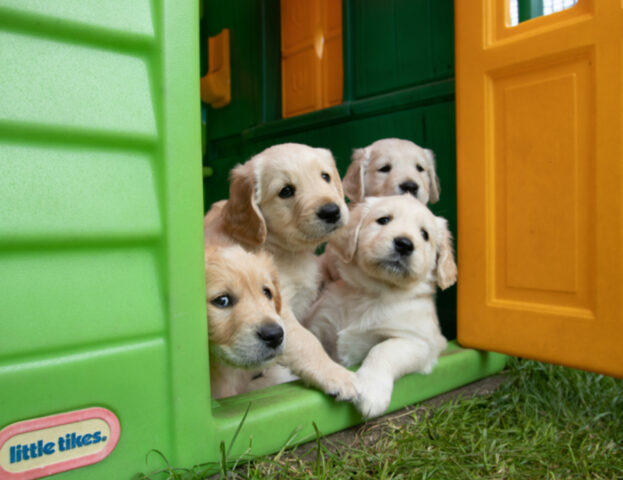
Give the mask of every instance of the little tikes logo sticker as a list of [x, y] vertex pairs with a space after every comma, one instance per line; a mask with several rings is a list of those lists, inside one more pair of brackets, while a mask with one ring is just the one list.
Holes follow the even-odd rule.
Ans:
[[120, 425], [116, 416], [109, 410], [97, 407], [28, 420], [12, 424], [0, 431], [0, 480], [30, 480], [96, 463], [107, 457], [116, 446], [120, 433]]

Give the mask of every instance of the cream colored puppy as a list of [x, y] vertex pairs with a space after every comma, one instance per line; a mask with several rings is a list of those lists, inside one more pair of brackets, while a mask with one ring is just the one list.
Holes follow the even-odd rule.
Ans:
[[[348, 220], [348, 214], [338, 173], [331, 153], [327, 150], [296, 144], [284, 144], [268, 148], [231, 172], [230, 196], [228, 200], [215, 203], [204, 219], [205, 240], [207, 245], [227, 245], [238, 244], [250, 251], [266, 250], [272, 254], [279, 278], [282, 300], [282, 320], [294, 323], [305, 316], [317, 295], [319, 276], [314, 250], [317, 245], [325, 241]], [[291, 325], [288, 333], [291, 338], [294, 333], [304, 339], [299, 342], [287, 342], [283, 357], [292, 372], [328, 393], [345, 400], [356, 397], [356, 376], [330, 359], [316, 338], [299, 324]]]
[[326, 286], [306, 324], [322, 342], [328, 352], [346, 366], [363, 363], [357, 373], [359, 381], [359, 397], [356, 403], [364, 415], [370, 417], [382, 414], [390, 403], [394, 380], [410, 372], [430, 373], [439, 355], [446, 348], [446, 341], [440, 331], [435, 304], [436, 284], [443, 290], [456, 282], [456, 265], [453, 257], [451, 236], [445, 219], [435, 216], [428, 208], [409, 195], [385, 197], [369, 197], [353, 208], [348, 226], [329, 242], [339, 259], [338, 266], [341, 279]]
[[210, 350], [210, 378], [212, 395], [217, 398], [239, 394], [253, 389], [253, 379], [262, 375], [264, 370], [280, 358], [287, 342], [297, 342], [297, 335], [287, 335], [287, 324], [281, 317], [281, 300], [278, 277], [270, 256], [263, 252], [256, 254], [247, 252], [239, 246], [220, 247], [209, 246], [205, 248], [206, 288]]
[[364, 148], [354, 150], [349, 168], [343, 180], [344, 189], [346, 194], [353, 203], [361, 202], [366, 196], [377, 196], [398, 195], [407, 193], [412, 195], [424, 204], [438, 202], [440, 191], [438, 178], [435, 169], [435, 159], [432, 151], [421, 147], [410, 141], [396, 138], [388, 138], [379, 140]]

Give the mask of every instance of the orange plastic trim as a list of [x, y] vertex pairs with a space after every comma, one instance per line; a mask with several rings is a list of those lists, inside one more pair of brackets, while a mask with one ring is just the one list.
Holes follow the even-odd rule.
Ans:
[[209, 66], [208, 73], [201, 80], [200, 88], [202, 101], [209, 104], [214, 108], [223, 108], [231, 102], [231, 80], [230, 57], [230, 34], [229, 29], [223, 29], [219, 34], [208, 38]]

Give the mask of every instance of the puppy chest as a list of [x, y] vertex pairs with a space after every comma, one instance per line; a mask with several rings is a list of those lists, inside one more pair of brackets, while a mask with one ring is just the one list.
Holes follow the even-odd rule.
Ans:
[[299, 321], [303, 319], [312, 303], [316, 299], [320, 280], [317, 264], [314, 256], [303, 254], [297, 258], [293, 257], [282, 259], [276, 259], [276, 263], [278, 271], [281, 290], [284, 301], [288, 304]]

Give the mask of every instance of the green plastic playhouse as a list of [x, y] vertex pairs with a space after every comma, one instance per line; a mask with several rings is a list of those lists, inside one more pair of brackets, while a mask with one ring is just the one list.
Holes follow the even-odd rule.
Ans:
[[[313, 421], [324, 435], [363, 421], [352, 405], [336, 401], [296, 382], [217, 402], [210, 399], [204, 285], [202, 215], [213, 201], [227, 197], [229, 168], [271, 144], [294, 141], [332, 149], [343, 175], [352, 149], [388, 136], [412, 139], [436, 152], [443, 197], [433, 209], [456, 227], [453, 26], [452, 0], [343, 0], [343, 99], [340, 105], [290, 118], [281, 118], [279, 35], [279, 0], [206, 0], [201, 7], [196, 1], [136, 0], [0, 0], [0, 376], [0, 448], [0, 466], [17, 465], [14, 470], [0, 469], [0, 478], [30, 478], [59, 471], [58, 479], [124, 478], [149, 469], [144, 458], [151, 449], [160, 449], [174, 466], [187, 466], [217, 460], [220, 441], [228, 445], [246, 410], [250, 410], [231, 455], [242, 453], [253, 437], [251, 454], [276, 452], [289, 439], [299, 442], [313, 437]], [[409, 375], [396, 383], [391, 411], [490, 374], [503, 367], [504, 356], [464, 349], [453, 343], [431, 376]], [[199, 102], [199, 79], [206, 71], [206, 39], [227, 27], [231, 33], [231, 104], [216, 110]], [[439, 310], [445, 336], [456, 339], [454, 289], [439, 295]], [[101, 421], [118, 437], [104, 454], [97, 450]], [[93, 449], [94, 454], [53, 460], [70, 445]], [[56, 440], [38, 442], [47, 427], [52, 436], [67, 427]], [[81, 434], [70, 430], [97, 417]], [[48, 470], [28, 466], [38, 458]], [[62, 415], [86, 410], [81, 418]]]

